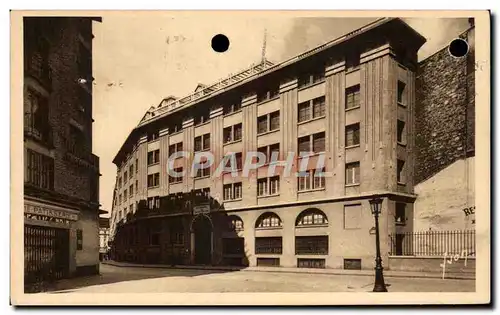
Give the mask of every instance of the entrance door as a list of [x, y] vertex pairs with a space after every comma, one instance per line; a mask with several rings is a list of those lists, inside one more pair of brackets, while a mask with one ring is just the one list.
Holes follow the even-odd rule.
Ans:
[[195, 219], [193, 224], [194, 240], [195, 244], [194, 249], [194, 256], [195, 264], [210, 264], [211, 260], [212, 242], [212, 226], [210, 220], [204, 216], [200, 216]]
[[64, 278], [68, 275], [69, 267], [69, 230], [66, 229], [52, 228], [40, 226], [25, 225], [24, 228], [25, 276], [25, 282], [29, 283], [47, 280], [52, 280]]

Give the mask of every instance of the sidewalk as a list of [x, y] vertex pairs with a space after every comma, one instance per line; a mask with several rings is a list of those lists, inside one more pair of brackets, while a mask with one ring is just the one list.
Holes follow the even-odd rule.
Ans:
[[[374, 276], [374, 270], [355, 270], [333, 269], [294, 268], [288, 267], [243, 267], [221, 266], [201, 266], [179, 265], [174, 266], [157, 264], [139, 264], [110, 261], [102, 261], [101, 264], [109, 265], [117, 267], [150, 268], [175, 269], [213, 270], [226, 271], [246, 271], [269, 272], [300, 273], [311, 273], [318, 274], [339, 275]], [[394, 271], [388, 270], [384, 270], [384, 277], [413, 278], [431, 278], [442, 279], [442, 272], [428, 272]], [[469, 273], [445, 273], [445, 279], [470, 280], [475, 280], [475, 274]]]

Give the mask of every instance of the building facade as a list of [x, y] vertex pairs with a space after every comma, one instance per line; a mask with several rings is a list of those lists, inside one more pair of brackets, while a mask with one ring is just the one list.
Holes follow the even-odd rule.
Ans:
[[[111, 219], [112, 259], [145, 263], [198, 264], [338, 268], [373, 268], [375, 251], [374, 219], [368, 201], [375, 197], [383, 198], [380, 226], [382, 258], [387, 263], [390, 246], [400, 246], [390, 240], [389, 233], [413, 231], [415, 140], [415, 80], [417, 72], [417, 52], [426, 40], [400, 19], [382, 19], [277, 65], [265, 61], [209, 86], [199, 85], [191, 95], [183, 98], [167, 97], [156, 107], [152, 107], [128, 137], [113, 161], [118, 167]], [[168, 169], [190, 171], [194, 155], [173, 159], [172, 154], [183, 151], [212, 153], [216, 164], [191, 176], [175, 177], [169, 175]], [[251, 152], [264, 152], [268, 161], [246, 177], [240, 167]], [[225, 172], [216, 176], [219, 161], [230, 155], [235, 157], [238, 173]], [[299, 176], [284, 176], [283, 165], [292, 165], [293, 175], [300, 168]], [[274, 153], [284, 164], [279, 166], [270, 158]], [[330, 176], [316, 177], [322, 170]], [[322, 168], [317, 168], [318, 159], [324, 161]]]
[[416, 139], [415, 192], [418, 196], [415, 205], [415, 229], [420, 230], [475, 230], [475, 90], [475, 71], [482, 65], [475, 60], [474, 19], [469, 19], [470, 28], [456, 37], [466, 40], [469, 46], [469, 51], [466, 57], [456, 58], [450, 55], [446, 46], [419, 63], [417, 75]]
[[98, 250], [99, 183], [99, 158], [92, 153], [92, 22], [95, 18], [61, 17], [24, 17], [24, 32], [24, 213], [25, 283], [57, 279], [82, 274], [98, 274], [99, 259]]
[[109, 218], [106, 218], [102, 217], [100, 218], [99, 219], [99, 256], [101, 261], [104, 260], [108, 259], [109, 247]]

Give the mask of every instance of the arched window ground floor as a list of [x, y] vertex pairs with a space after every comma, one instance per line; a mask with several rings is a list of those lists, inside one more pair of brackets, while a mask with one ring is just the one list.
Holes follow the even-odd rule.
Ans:
[[[376, 250], [374, 227], [374, 219], [367, 199], [338, 202], [318, 203], [311, 205], [297, 205], [286, 207], [218, 212], [196, 215], [169, 216], [131, 221], [117, 229], [114, 237], [111, 258], [115, 260], [146, 264], [187, 265], [262, 266], [308, 268], [365, 269], [373, 269]], [[391, 245], [390, 234], [411, 231], [411, 212], [406, 213], [405, 225], [401, 224], [396, 211], [396, 201], [385, 198], [380, 216], [380, 241], [382, 260], [387, 261]], [[411, 205], [406, 208], [413, 209]]]

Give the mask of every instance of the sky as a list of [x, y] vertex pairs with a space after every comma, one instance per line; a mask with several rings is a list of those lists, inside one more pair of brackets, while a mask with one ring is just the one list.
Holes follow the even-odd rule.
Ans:
[[[100, 202], [104, 210], [111, 211], [113, 191], [116, 177], [116, 166], [111, 162], [128, 135], [151, 106], [157, 106], [163, 98], [171, 95], [182, 97], [194, 91], [198, 83], [211, 84], [260, 60], [265, 30], [267, 34], [266, 47], [266, 58], [275, 64], [329, 41], [375, 20], [375, 18], [318, 18], [261, 17], [253, 16], [245, 18], [240, 15], [222, 14], [213, 19], [205, 16], [189, 17], [171, 12], [153, 13], [123, 12], [109, 12], [102, 16], [102, 23], [94, 22], [93, 61], [94, 84], [93, 97], [93, 152], [100, 157]], [[419, 50], [419, 61], [444, 47], [454, 38], [469, 27], [467, 18], [409, 18], [404, 20], [426, 38], [428, 42]], [[228, 36], [230, 43], [228, 51], [221, 53], [214, 52], [210, 46], [211, 38], [218, 33]]]

